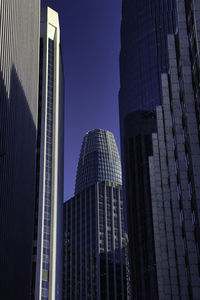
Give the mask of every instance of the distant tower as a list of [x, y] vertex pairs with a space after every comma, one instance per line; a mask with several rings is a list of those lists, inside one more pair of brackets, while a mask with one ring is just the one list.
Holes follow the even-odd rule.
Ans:
[[112, 133], [100, 129], [90, 131], [85, 135], [81, 150], [77, 173], [75, 196], [64, 204], [64, 292], [64, 299], [95, 299], [99, 300], [112, 299], [127, 299], [127, 281], [126, 258], [125, 254], [126, 238], [124, 228], [124, 222], [122, 192], [121, 179], [121, 167], [120, 160], [115, 140]]
[[39, 98], [38, 125], [37, 169], [36, 209], [35, 207], [35, 223], [33, 257], [33, 282], [32, 291], [34, 300], [47, 300], [62, 299], [62, 246], [63, 192], [63, 139], [64, 119], [63, 115], [64, 109], [64, 83], [62, 59], [60, 44], [60, 31], [58, 14], [48, 7], [43, 7], [41, 13], [40, 63]]
[[79, 192], [94, 183], [102, 181], [110, 181], [117, 184], [121, 184], [122, 181], [121, 176], [121, 164], [119, 155], [115, 140], [113, 135], [111, 132], [99, 129], [97, 129], [88, 132], [85, 136], [83, 142], [80, 155], [78, 166], [76, 179], [75, 194]]

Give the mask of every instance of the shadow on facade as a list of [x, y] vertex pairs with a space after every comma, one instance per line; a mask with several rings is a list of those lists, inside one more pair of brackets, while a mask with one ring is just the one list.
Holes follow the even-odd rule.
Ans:
[[[111, 251], [106, 251], [102, 253], [100, 253], [100, 273], [101, 295], [101, 299], [106, 299], [107, 291], [109, 288], [109, 299], [115, 299], [115, 290], [116, 292], [117, 299], [130, 299], [128, 294], [129, 286], [128, 272], [127, 267], [128, 267], [127, 262], [125, 250], [124, 246], [123, 248], [116, 248], [115, 250]], [[109, 276], [108, 281], [107, 280], [107, 276]]]
[[10, 95], [8, 96], [2, 73], [0, 73], [0, 174], [0, 289], [1, 299], [30, 299], [31, 275], [32, 246], [33, 234], [34, 213], [35, 191], [35, 168], [36, 146], [36, 129], [26, 96], [14, 66], [11, 71], [10, 84]]
[[128, 227], [129, 244], [131, 279], [133, 283], [133, 293], [137, 299], [150, 299], [154, 300], [158, 298], [157, 291], [157, 280], [154, 243], [151, 198], [149, 175], [149, 167], [148, 158], [153, 154], [152, 143], [152, 133], [157, 131], [156, 119], [156, 115], [155, 111], [143, 111], [139, 111], [128, 114], [124, 122], [124, 144], [125, 162], [126, 198], [127, 223]]
[[[64, 284], [64, 294], [67, 299], [75, 299], [77, 293], [77, 299], [84, 299], [93, 297], [94, 299], [98, 299], [98, 289], [99, 291], [100, 300], [107, 299], [108, 294], [110, 300], [115, 299], [115, 291], [117, 299], [132, 299], [131, 296], [132, 291], [130, 286], [129, 273], [127, 261], [128, 257], [125, 248], [117, 249], [110, 251], [106, 251], [102, 252], [97, 255], [96, 249], [89, 250], [91, 248], [84, 249], [76, 248], [70, 244], [68, 244], [66, 238], [66, 250], [72, 253], [67, 255], [68, 259], [65, 264], [69, 266], [69, 270], [65, 269], [64, 273], [68, 272], [68, 277]], [[99, 269], [96, 267], [99, 261]], [[70, 267], [71, 269], [71, 277], [70, 274]]]

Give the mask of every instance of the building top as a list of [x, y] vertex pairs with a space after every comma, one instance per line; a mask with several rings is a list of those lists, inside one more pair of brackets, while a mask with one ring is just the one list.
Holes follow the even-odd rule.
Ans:
[[122, 184], [121, 171], [121, 164], [119, 154], [115, 140], [114, 136], [111, 132], [101, 129], [95, 129], [86, 133], [84, 137], [81, 149], [77, 171], [75, 190], [75, 194], [76, 194], [87, 187], [99, 181], [110, 181], [117, 184]]
[[148, 0], [133, 1], [122, 0], [122, 7], [121, 40], [120, 65], [120, 82], [119, 103], [119, 107], [121, 127], [123, 127], [122, 123], [127, 114], [141, 110], [155, 110], [156, 106], [162, 103], [161, 86], [161, 73], [167, 73], [169, 68], [167, 44], [167, 35], [170, 33], [175, 33], [177, 29], [176, 10], [176, 0], [170, 0], [163, 1], [157, 0], [148, 1]]

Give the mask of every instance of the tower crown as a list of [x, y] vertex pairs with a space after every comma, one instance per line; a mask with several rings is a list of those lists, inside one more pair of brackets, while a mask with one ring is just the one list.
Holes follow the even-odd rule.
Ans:
[[84, 137], [81, 149], [77, 171], [76, 180], [75, 190], [75, 194], [79, 192], [83, 189], [99, 181], [110, 181], [117, 184], [122, 184], [121, 173], [121, 164], [119, 154], [115, 140], [114, 136], [111, 132], [101, 129], [95, 129], [86, 133]]

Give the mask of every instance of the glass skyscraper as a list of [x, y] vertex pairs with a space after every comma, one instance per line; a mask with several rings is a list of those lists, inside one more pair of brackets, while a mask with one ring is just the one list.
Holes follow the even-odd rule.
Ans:
[[120, 82], [119, 103], [122, 161], [124, 187], [126, 191], [126, 205], [130, 252], [130, 264], [135, 296], [139, 299], [158, 299], [157, 286], [157, 276], [156, 272], [154, 239], [152, 218], [151, 197], [149, 179], [149, 171], [148, 158], [152, 153], [152, 141], [151, 137], [152, 133], [157, 131], [156, 116], [155, 112], [156, 106], [162, 103], [161, 80], [161, 72], [168, 72], [169, 64], [168, 60], [167, 37], [168, 33], [175, 33], [177, 29], [176, 12], [176, 4], [174, 0], [169, 0], [165, 1], [161, 0], [137, 0], [133, 1], [129, 0], [122, 0], [122, 7], [121, 40], [120, 65]]
[[124, 118], [130, 113], [141, 110], [154, 110], [156, 105], [160, 104], [162, 102], [160, 77], [161, 72], [167, 72], [168, 68], [167, 34], [176, 32], [176, 8], [174, 0], [141, 0], [143, 1], [137, 0], [133, 1], [129, 0], [122, 0], [122, 7], [121, 40], [120, 65], [120, 75], [121, 83], [119, 95], [119, 101], [121, 126], [123, 127]]
[[78, 165], [75, 196], [64, 203], [64, 282], [63, 287], [64, 295], [64, 299], [95, 299], [99, 300], [112, 299], [128, 299], [129, 292], [126, 249], [127, 241], [124, 228], [124, 221], [121, 178], [121, 167], [119, 155], [114, 137], [110, 132], [100, 129], [90, 131], [85, 135], [82, 146]]
[[122, 46], [120, 56], [121, 87], [119, 95], [120, 122], [122, 153], [122, 159], [126, 197], [127, 218], [129, 238], [130, 262], [135, 299], [198, 299], [199, 283], [199, 222], [199, 181], [195, 178], [199, 178], [198, 160], [199, 154], [199, 31], [200, 1], [155, 1], [128, 1], [124, 0], [121, 33]]
[[78, 165], [76, 181], [75, 190], [75, 194], [90, 185], [99, 181], [110, 181], [117, 184], [121, 184], [121, 165], [118, 151], [115, 140], [113, 134], [108, 131], [97, 129], [90, 131], [85, 135], [82, 146]]

